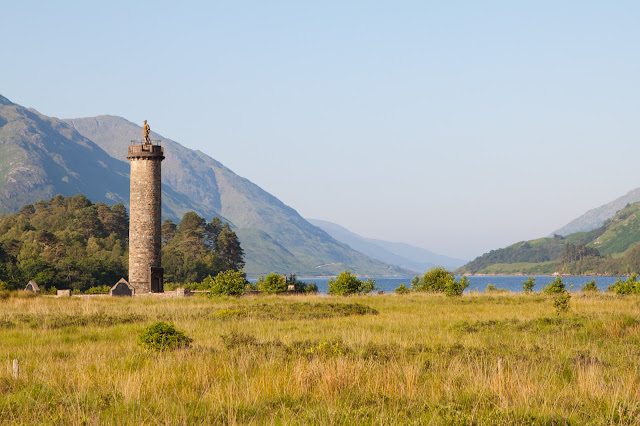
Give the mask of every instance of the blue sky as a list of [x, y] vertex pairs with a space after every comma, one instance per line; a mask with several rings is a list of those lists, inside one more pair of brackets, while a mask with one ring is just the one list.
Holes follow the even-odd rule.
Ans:
[[544, 236], [585, 212], [640, 186], [635, 158], [640, 158], [640, 53], [640, 3], [629, 1], [329, 1], [146, 2], [26, 1], [3, 4], [0, 25], [3, 37], [0, 73], [0, 93], [14, 102], [63, 119], [112, 113], [138, 123], [147, 118], [152, 129], [189, 147], [203, 151], [276, 196], [305, 216], [332, 221], [364, 236], [411, 243], [439, 253], [466, 258], [521, 240]]

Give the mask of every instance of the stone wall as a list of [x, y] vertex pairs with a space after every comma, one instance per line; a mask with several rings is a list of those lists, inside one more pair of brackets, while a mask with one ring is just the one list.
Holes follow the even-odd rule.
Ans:
[[[129, 157], [131, 167], [130, 180], [130, 213], [129, 248], [129, 284], [135, 288], [136, 294], [151, 292], [150, 267], [161, 267], [161, 162], [164, 158], [162, 146], [143, 144], [129, 147]], [[163, 291], [161, 282], [160, 287], [154, 291]]]

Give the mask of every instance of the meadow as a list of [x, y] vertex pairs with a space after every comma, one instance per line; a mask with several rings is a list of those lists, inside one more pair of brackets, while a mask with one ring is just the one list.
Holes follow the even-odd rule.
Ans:
[[[234, 298], [85, 297], [61, 298], [3, 293], [0, 304], [0, 423], [6, 424], [461, 424], [640, 424], [640, 297], [605, 294], [584, 295], [573, 292], [568, 313], [556, 313], [552, 298], [541, 294], [471, 293], [458, 298], [434, 294], [378, 295], [344, 297], [310, 296], [249, 296]], [[137, 339], [144, 328], [155, 321], [169, 322], [193, 339], [190, 347], [169, 351], [152, 352], [140, 346]], [[20, 359], [20, 378], [12, 378], [11, 360]]]

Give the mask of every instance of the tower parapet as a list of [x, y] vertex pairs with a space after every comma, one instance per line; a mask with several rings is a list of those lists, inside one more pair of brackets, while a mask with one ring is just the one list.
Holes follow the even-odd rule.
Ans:
[[130, 216], [129, 239], [129, 282], [135, 289], [136, 294], [152, 292], [163, 292], [163, 269], [161, 265], [161, 161], [165, 159], [162, 146], [157, 143], [148, 143], [144, 141], [133, 141], [128, 150], [128, 158], [130, 162]]

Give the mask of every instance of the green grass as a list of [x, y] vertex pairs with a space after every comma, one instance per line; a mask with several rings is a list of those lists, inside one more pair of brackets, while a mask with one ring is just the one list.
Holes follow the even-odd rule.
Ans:
[[[223, 298], [94, 298], [10, 297], [0, 300], [0, 418], [3, 424], [266, 424], [625, 424], [640, 424], [640, 298], [572, 293], [568, 314], [557, 315], [552, 298], [539, 294], [471, 294], [456, 298], [425, 294], [344, 297], [286, 296]], [[189, 348], [158, 352], [147, 351], [138, 344], [138, 334], [155, 321], [167, 321], [193, 339]], [[11, 359], [21, 360], [20, 380], [11, 379]]]
[[498, 263], [490, 265], [479, 271], [478, 273], [491, 275], [494, 274], [513, 274], [536, 275], [549, 275], [556, 271], [557, 261], [548, 261], [550, 262], [532, 263], [525, 262], [511, 263]]

